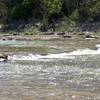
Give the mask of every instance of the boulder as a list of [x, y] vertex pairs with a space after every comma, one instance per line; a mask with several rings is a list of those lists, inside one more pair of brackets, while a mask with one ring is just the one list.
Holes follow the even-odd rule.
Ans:
[[7, 61], [8, 57], [7, 55], [1, 53], [0, 56], [0, 61]]
[[2, 38], [3, 41], [7, 40], [5, 39], [7, 38]]
[[65, 32], [59, 32], [55, 33], [56, 35], [61, 36], [65, 35]]
[[72, 36], [68, 35], [64, 35], [63, 38], [72, 38]]
[[85, 38], [94, 38], [92, 37], [93, 33], [91, 32], [86, 31], [85, 33], [84, 31]]

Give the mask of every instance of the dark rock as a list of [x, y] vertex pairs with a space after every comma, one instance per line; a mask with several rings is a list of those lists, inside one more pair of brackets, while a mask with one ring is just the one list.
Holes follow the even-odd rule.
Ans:
[[86, 36], [86, 38], [95, 38], [95, 39], [99, 38], [99, 36], [95, 36], [91, 35], [92, 36]]
[[85, 38], [94, 38], [90, 35], [86, 35]]
[[64, 35], [63, 38], [72, 38], [72, 36], [66, 35]]
[[56, 35], [61, 35], [61, 36], [65, 35], [65, 32], [57, 32]]
[[85, 33], [84, 31], [85, 38], [94, 38], [92, 37], [93, 33], [91, 32], [86, 31]]
[[13, 36], [20, 35], [18, 33], [14, 33]]
[[14, 38], [10, 37], [6, 40], [14, 40], [12, 39]]
[[5, 39], [7, 38], [2, 38], [3, 41], [7, 40]]
[[0, 54], [0, 61], [7, 61], [8, 57], [8, 56], [4, 54]]
[[42, 32], [47, 32], [47, 30], [48, 30], [46, 26], [43, 25], [38, 29]]

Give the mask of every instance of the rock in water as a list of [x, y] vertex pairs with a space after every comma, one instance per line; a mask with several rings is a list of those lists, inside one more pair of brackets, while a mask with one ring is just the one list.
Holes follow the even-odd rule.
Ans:
[[8, 56], [4, 54], [0, 54], [0, 62], [5, 61], [8, 59]]
[[85, 33], [84, 31], [85, 38], [94, 38], [92, 37], [93, 33], [91, 32], [86, 31]]

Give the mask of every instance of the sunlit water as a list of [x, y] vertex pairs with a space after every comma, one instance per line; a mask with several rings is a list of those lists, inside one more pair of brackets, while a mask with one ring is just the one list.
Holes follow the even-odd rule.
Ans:
[[85, 49], [79, 49], [75, 51], [67, 53], [66, 52], [62, 53], [52, 54], [42, 55], [38, 54], [22, 53], [17, 54], [9, 55], [8, 60], [7, 62], [0, 62], [0, 100], [74, 100], [100, 100], [100, 95], [99, 97], [100, 91], [100, 49], [98, 48], [97, 50]]

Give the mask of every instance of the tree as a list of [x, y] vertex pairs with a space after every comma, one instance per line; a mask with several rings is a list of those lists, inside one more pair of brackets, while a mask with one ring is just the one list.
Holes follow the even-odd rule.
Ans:
[[21, 19], [19, 18], [24, 19], [28, 19], [26, 18], [32, 16], [32, 5], [31, 0], [18, 0], [17, 3], [15, 3], [12, 7], [10, 13], [11, 11], [11, 14], [12, 18], [17, 19]]
[[46, 29], [48, 26], [48, 20], [50, 19], [48, 19], [51, 15], [56, 13], [56, 14], [60, 12], [62, 8], [62, 0], [41, 0], [41, 4], [43, 16], [43, 24]]
[[6, 17], [7, 13], [7, 8], [5, 4], [3, 3], [5, 2], [0, 1], [0, 22], [4, 22], [5, 21], [7, 16]]
[[96, 0], [93, 4], [90, 10], [92, 14], [91, 14], [95, 21], [96, 20], [100, 20], [100, 1], [98, 0]]

